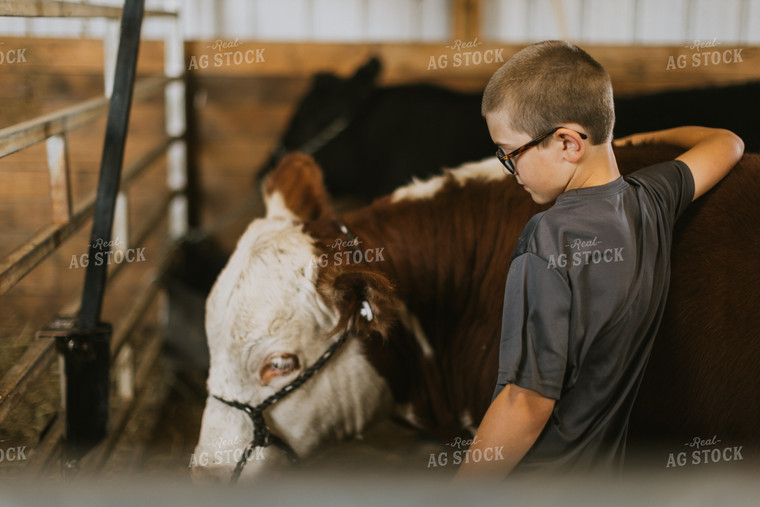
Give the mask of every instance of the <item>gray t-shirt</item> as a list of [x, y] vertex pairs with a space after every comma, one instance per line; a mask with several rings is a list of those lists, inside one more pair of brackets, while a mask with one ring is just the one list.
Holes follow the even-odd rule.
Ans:
[[557, 400], [553, 413], [537, 441], [517, 467], [515, 472], [546, 471], [619, 471], [623, 460], [628, 419], [661, 319], [669, 286], [672, 237], [674, 223], [694, 197], [694, 182], [689, 168], [681, 161], [671, 161], [646, 168], [602, 186], [572, 190], [560, 195], [552, 208], [533, 217], [526, 226], [515, 249], [506, 282], [496, 397], [508, 382]]

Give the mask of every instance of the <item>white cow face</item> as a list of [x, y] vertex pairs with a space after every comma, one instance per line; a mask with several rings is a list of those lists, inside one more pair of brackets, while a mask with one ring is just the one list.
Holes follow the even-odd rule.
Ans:
[[[206, 329], [210, 351], [209, 394], [203, 417], [201, 433], [192, 461], [194, 479], [212, 478], [229, 481], [238, 458], [252, 439], [253, 424], [244, 412], [226, 405], [210, 395], [255, 405], [291, 382], [318, 358], [339, 335], [328, 334], [339, 322], [339, 312], [323, 301], [316, 289], [317, 265], [313, 260], [316, 250], [295, 216], [288, 216], [282, 200], [268, 201], [268, 218], [255, 220], [241, 238], [230, 260], [213, 287], [206, 306]], [[348, 340], [315, 376], [264, 413], [271, 432], [289, 444], [301, 458], [325, 441], [355, 435], [374, 417], [390, 405], [390, 390], [365, 357], [359, 338], [351, 335]], [[281, 471], [287, 463], [285, 453], [273, 445], [253, 452], [240, 477], [241, 481]]]

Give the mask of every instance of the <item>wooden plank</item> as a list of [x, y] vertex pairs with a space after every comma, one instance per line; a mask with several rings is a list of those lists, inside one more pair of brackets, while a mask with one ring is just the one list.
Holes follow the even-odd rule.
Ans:
[[33, 340], [23, 354], [0, 380], [0, 424], [13, 408], [21, 401], [31, 382], [35, 380], [48, 365], [54, 356], [55, 344], [54, 340]]
[[253, 175], [272, 153], [274, 147], [279, 139], [279, 135], [273, 135], [268, 138], [250, 139], [237, 138], [225, 140], [222, 139], [206, 143], [199, 155], [200, 167], [213, 168], [213, 173], [208, 175], [209, 179], [223, 178], [232, 175], [249, 175], [249, 181], [246, 182], [247, 186], [254, 187]]
[[[89, 74], [102, 79], [104, 58], [102, 38], [94, 39], [38, 38], [3, 37], [4, 50], [13, 49], [25, 50], [25, 64], [13, 66], [13, 73], [36, 76], [40, 74], [53, 77]], [[162, 75], [164, 71], [164, 42], [160, 40], [142, 40], [138, 57], [138, 76]]]
[[[238, 47], [214, 50], [215, 39], [185, 42], [185, 69], [198, 78], [224, 76], [244, 78], [264, 77], [279, 78], [293, 77], [307, 79], [317, 72], [329, 71], [348, 76], [374, 53], [383, 59], [382, 85], [414, 82], [430, 82], [467, 90], [482, 90], [493, 72], [501, 65], [500, 61], [488, 64], [454, 66], [453, 57], [455, 51], [448, 48], [453, 41], [438, 43], [294, 43], [253, 40], [238, 41]], [[743, 63], [700, 66], [665, 72], [669, 56], [685, 54], [691, 59], [691, 52], [680, 45], [640, 46], [581, 45], [608, 67], [614, 80], [621, 81], [619, 73], [625, 78], [625, 93], [694, 87], [703, 85], [738, 82], [760, 78], [760, 58], [758, 46], [736, 45], [742, 52]], [[8, 38], [3, 41], [11, 47], [26, 47], [28, 63], [20, 70], [25, 73], [102, 74], [102, 42], [89, 40], [65, 41], [54, 39], [33, 39]], [[160, 41], [142, 41], [139, 68], [143, 72], [163, 73], [164, 68], [164, 43]], [[526, 44], [488, 42], [477, 47], [478, 51], [499, 50], [504, 61]], [[445, 68], [429, 68], [430, 59], [445, 56], [449, 62]], [[233, 53], [243, 51], [243, 61], [236, 66]], [[243, 95], [230, 94], [229, 99], [245, 100]], [[256, 49], [264, 61], [255, 62]], [[245, 63], [245, 55], [250, 49], [249, 58], [250, 63]], [[201, 65], [201, 58], [207, 58], [205, 67]], [[231, 53], [229, 63], [225, 53]]]
[[[3, 181], [3, 185], [0, 185], [0, 198], [4, 200], [16, 198], [17, 199], [35, 201], [43, 198], [49, 201], [50, 197], [48, 190], [50, 176], [41, 172], [31, 171], [27, 174], [22, 173], [16, 176]], [[45, 224], [49, 221], [46, 217]]]
[[122, 188], [125, 189], [149, 167], [161, 157], [175, 140], [176, 138], [164, 137], [161, 141], [153, 145], [153, 147], [144, 152], [141, 156], [129, 164], [122, 176], [121, 183]]
[[63, 418], [58, 415], [55, 420], [42, 437], [40, 443], [31, 451], [29, 459], [24, 468], [24, 473], [30, 477], [41, 477], [49, 467], [54, 456], [61, 452], [61, 445], [65, 424]]
[[134, 330], [147, 309], [153, 301], [159, 290], [158, 284], [155, 281], [150, 283], [141, 290], [127, 310], [124, 316], [115, 328], [113, 336], [110, 343], [112, 357], [116, 357], [119, 353], [130, 335]]
[[62, 110], [58, 112], [49, 114], [0, 130], [0, 157], [6, 156], [45, 140], [49, 135], [58, 135], [95, 120], [107, 111], [108, 100], [104, 98], [96, 98]]
[[142, 213], [148, 217], [144, 220], [144, 225], [140, 228], [132, 239], [132, 244], [141, 244], [145, 242], [151, 232], [153, 232], [162, 219], [167, 216], [168, 211], [170, 204], [175, 197], [182, 194], [178, 192], [164, 192], [160, 199], [160, 201], [151, 214]]
[[26, 243], [15, 250], [7, 257], [0, 262], [0, 294], [5, 294], [22, 278], [54, 251], [63, 241], [74, 233], [92, 216], [94, 209], [94, 193], [89, 198], [85, 199], [74, 212], [70, 221], [64, 224], [52, 224], [42, 229]]
[[[214, 41], [188, 41], [186, 46], [187, 59], [196, 62], [189, 72], [200, 76], [285, 77], [307, 78], [318, 72], [330, 71], [343, 76], [351, 75], [355, 69], [374, 54], [384, 61], [380, 84], [389, 85], [413, 82], [445, 83], [459, 89], [482, 90], [490, 77], [500, 65], [525, 45], [485, 43], [475, 49], [481, 52], [491, 51], [500, 61], [467, 65], [463, 56], [460, 65], [455, 65], [454, 54], [458, 51], [449, 48], [450, 44], [412, 43], [357, 44], [317, 43], [301, 44], [260, 41], [241, 42], [237, 48], [217, 51], [211, 50]], [[691, 65], [692, 51], [681, 46], [646, 46], [582, 45], [586, 50], [609, 70], [616, 90], [626, 93], [645, 92], [719, 84], [737, 83], [760, 79], [760, 46], [736, 46], [736, 50], [741, 52], [741, 62], [728, 64], [691, 66], [675, 71], [666, 71], [669, 57], [686, 54]], [[264, 62], [235, 65], [233, 53], [261, 50]], [[437, 59], [443, 56], [447, 59], [446, 65], [431, 67], [431, 58]], [[199, 64], [203, 55], [207, 58], [205, 68]]]
[[[69, 1], [51, 1], [37, 0], [33, 2], [26, 0], [0, 0], [0, 16], [15, 17], [51, 17], [74, 18], [121, 18], [122, 9], [117, 7], [80, 3]], [[145, 16], [178, 16], [176, 12], [157, 10], [145, 10]]]
[[[43, 141], [52, 135], [58, 135], [72, 130], [88, 123], [104, 115], [108, 109], [109, 100], [101, 96], [54, 113], [49, 114], [0, 130], [0, 157], [3, 157]], [[134, 99], [143, 98], [155, 92], [172, 80], [164, 77], [155, 77], [146, 79], [135, 85]]]
[[[93, 192], [79, 204], [68, 223], [49, 225], [33, 236], [31, 240], [17, 249], [6, 258], [0, 261], [0, 294], [4, 294], [13, 287], [16, 283], [54, 251], [62, 242], [78, 230], [92, 215], [94, 210], [95, 195]], [[129, 166], [124, 172], [122, 179], [122, 183], [125, 187], [162, 154], [171, 139], [165, 139], [155, 148]]]
[[[196, 77], [291, 77], [310, 78], [315, 72], [330, 71], [346, 76], [375, 53], [384, 60], [382, 84], [396, 84], [414, 82], [432, 82], [469, 90], [482, 89], [492, 74], [502, 63], [454, 66], [452, 41], [441, 43], [364, 43], [358, 44], [326, 43], [294, 43], [252, 40], [239, 41], [236, 48], [213, 50], [215, 39], [185, 42], [186, 69]], [[743, 63], [727, 65], [711, 65], [681, 69], [676, 72], [665, 73], [669, 56], [687, 53], [691, 59], [691, 52], [680, 45], [638, 46], [581, 45], [610, 69], [613, 80], [618, 80], [617, 68], [627, 77], [635, 69], [636, 79], [625, 82], [626, 93], [692, 87], [701, 85], [737, 82], [760, 78], [760, 58], [758, 46], [736, 45], [742, 52]], [[27, 61], [22, 72], [71, 74], [84, 73], [100, 74], [102, 70], [102, 42], [89, 40], [65, 41], [54, 39], [33, 39], [9, 38], [3, 40], [8, 46], [27, 47]], [[139, 68], [143, 72], [163, 73], [164, 42], [160, 41], [142, 41]], [[488, 42], [476, 48], [481, 51], [500, 50], [504, 61], [526, 44]], [[430, 59], [446, 55], [449, 61], [445, 68], [429, 69]], [[254, 57], [258, 49], [264, 61], [245, 63], [245, 53], [248, 49]], [[224, 54], [243, 51], [243, 62], [237, 66], [232, 54], [229, 58]], [[199, 65], [202, 57], [207, 59], [205, 67]]]

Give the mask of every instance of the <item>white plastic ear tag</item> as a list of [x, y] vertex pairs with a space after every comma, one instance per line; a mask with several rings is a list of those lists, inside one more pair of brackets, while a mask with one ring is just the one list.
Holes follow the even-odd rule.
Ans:
[[360, 311], [360, 315], [365, 318], [369, 323], [373, 320], [374, 316], [372, 309], [368, 302], [365, 300], [363, 301], [362, 302], [362, 307]]

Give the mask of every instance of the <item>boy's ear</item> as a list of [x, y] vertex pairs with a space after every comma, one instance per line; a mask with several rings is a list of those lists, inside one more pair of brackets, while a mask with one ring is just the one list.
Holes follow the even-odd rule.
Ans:
[[329, 304], [339, 311], [340, 317], [334, 333], [344, 329], [351, 322], [354, 332], [360, 336], [369, 336], [377, 333], [383, 338], [387, 338], [389, 331], [396, 322], [398, 303], [393, 286], [389, 280], [382, 274], [371, 270], [340, 271], [336, 269], [331, 269], [320, 276], [319, 290]]
[[312, 157], [301, 153], [293, 153], [285, 156], [278, 165], [275, 170], [268, 174], [262, 185], [263, 195], [267, 211], [266, 218], [281, 217], [294, 218], [303, 222], [315, 220], [323, 216], [332, 214], [332, 208], [328, 194], [324, 184], [322, 172]]
[[563, 158], [569, 162], [576, 163], [578, 162], [585, 152], [586, 143], [589, 139], [583, 140], [582, 137], [575, 131], [568, 128], [561, 128], [554, 135], [558, 136], [562, 142], [563, 152]]

